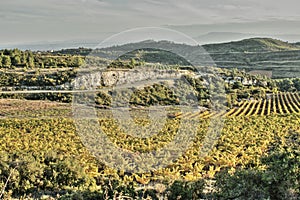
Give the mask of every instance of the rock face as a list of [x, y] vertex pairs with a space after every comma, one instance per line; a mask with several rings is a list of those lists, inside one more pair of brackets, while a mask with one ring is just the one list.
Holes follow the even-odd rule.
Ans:
[[113, 86], [117, 84], [119, 80], [119, 76], [120, 72], [118, 71], [105, 71], [107, 72], [102, 72], [101, 75], [101, 80], [102, 86], [108, 87]]
[[121, 70], [123, 69], [116, 70], [116, 69], [97, 72], [87, 73], [77, 77], [74, 82], [77, 89], [84, 88], [95, 88], [100, 86], [109, 87], [126, 84], [132, 84], [143, 81], [159, 79], [173, 79], [171, 78], [177, 79], [181, 77], [182, 75], [190, 73], [190, 72], [183, 70], [175, 70], [171, 69], [167, 70], [152, 69], [146, 68], [144, 69], [131, 69]]
[[[84, 89], [95, 89], [100, 86], [105, 87], [109, 87], [118, 86], [126, 84], [131, 84], [133, 85], [139, 82], [148, 81], [150, 84], [153, 80], [153, 83], [165, 79], [179, 79], [182, 75], [191, 74], [191, 72], [184, 70], [180, 70], [170, 69], [166, 70], [146, 68], [141, 68], [137, 69], [113, 69], [104, 71], [90, 72], [82, 72], [70, 83], [66, 83], [61, 85], [53, 86], [31, 86], [21, 87], [21, 89], [34, 90], [70, 90], [75, 89], [79, 90]], [[9, 90], [13, 90], [17, 88], [11, 87], [5, 87]]]

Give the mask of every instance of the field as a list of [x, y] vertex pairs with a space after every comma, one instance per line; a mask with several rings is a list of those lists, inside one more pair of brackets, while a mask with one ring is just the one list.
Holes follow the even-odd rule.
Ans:
[[[121, 197], [142, 199], [164, 197], [172, 200], [179, 192], [183, 199], [215, 198], [226, 199], [241, 195], [241, 199], [265, 197], [299, 197], [299, 145], [300, 123], [299, 112], [300, 104], [299, 93], [278, 93], [270, 96], [268, 100], [256, 101], [243, 101], [237, 106], [224, 113], [215, 113], [208, 111], [192, 113], [169, 113], [164, 125], [159, 132], [149, 137], [134, 137], [134, 133], [122, 131], [110, 110], [97, 109], [97, 113], [99, 125], [113, 145], [133, 154], [129, 153], [128, 159], [111, 154], [106, 159], [116, 162], [116, 166], [127, 166], [131, 156], [139, 157], [144, 153], [157, 151], [167, 145], [180, 133], [194, 132], [195, 136], [186, 149], [172, 160], [168, 160], [168, 155], [163, 155], [167, 164], [161, 167], [143, 173], [138, 170], [146, 161], [136, 159], [136, 165], [128, 167], [124, 170], [111, 167], [95, 157], [84, 144], [80, 134], [76, 133], [76, 128], [70, 104], [56, 103], [46, 101], [0, 100], [0, 150], [1, 154], [0, 161], [1, 170], [0, 177], [0, 189], [6, 184], [6, 178], [10, 177], [5, 189], [4, 197], [40, 197], [46, 194], [53, 197], [75, 199], [79, 197], [86, 199], [100, 198], [105, 199]], [[225, 122], [219, 137], [213, 139], [214, 147], [206, 152], [204, 143], [209, 127], [210, 121], [218, 116], [224, 116]], [[154, 130], [160, 122], [150, 118], [143, 110], [136, 110], [130, 112], [135, 124], [143, 130]], [[248, 187], [259, 187], [248, 194], [238, 194], [246, 191]], [[231, 183], [234, 179], [234, 184], [247, 184], [235, 190]], [[283, 160], [275, 159], [271, 156], [281, 156]], [[184, 126], [180, 128], [180, 124], [187, 125], [194, 124], [194, 126]]]
[[259, 100], [244, 100], [238, 103], [238, 105], [233, 107], [233, 108], [228, 110], [227, 112], [223, 111], [222, 113], [216, 112], [211, 112], [207, 110], [203, 112], [187, 113], [183, 113], [185, 114], [179, 112], [169, 116], [180, 118], [186, 118], [195, 119], [200, 118], [204, 119], [216, 116], [225, 116], [229, 118], [234, 117], [262, 116], [266, 116], [274, 114], [300, 114], [300, 98], [299, 93], [280, 92], [275, 94], [269, 94], [267, 99]]

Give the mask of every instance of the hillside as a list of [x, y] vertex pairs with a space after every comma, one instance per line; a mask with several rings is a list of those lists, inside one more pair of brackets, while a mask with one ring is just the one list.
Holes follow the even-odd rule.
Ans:
[[[246, 39], [238, 41], [216, 44], [209, 44], [203, 45], [203, 48], [210, 53], [214, 53], [217, 52], [221, 53], [232, 52], [258, 52], [281, 51], [289, 51], [300, 50], [299, 43], [290, 43], [282, 41], [277, 39], [267, 38], [249, 38], [251, 39]], [[148, 49], [149, 48], [162, 48], [173, 49], [178, 48], [182, 49], [193, 48], [198, 48], [185, 44], [181, 44], [168, 41], [161, 41], [147, 40], [141, 42], [135, 43], [131, 43], [119, 46], [116, 46], [100, 49], [106, 51], [112, 51], [125, 50], [138, 49], [145, 48], [146, 45]]]
[[290, 43], [275, 39], [269, 38], [250, 38], [252, 39], [247, 39], [239, 41], [225, 43], [217, 44], [213, 44], [203, 45], [203, 46], [207, 51], [211, 53], [216, 52], [222, 53], [231, 52], [259, 52], [280, 51], [287, 51], [300, 50], [300, 46]]
[[[178, 44], [167, 41], [161, 41], [157, 42], [152, 40], [149, 40], [137, 43], [133, 43], [120, 46], [116, 46], [108, 48], [95, 50], [95, 52], [107, 53], [116, 52], [125, 52], [134, 49], [142, 49], [146, 47], [152, 49], [151, 51], [145, 50], [139, 60], [150, 61], [155, 63], [157, 62], [169, 64], [175, 64], [174, 62], [170, 63], [170, 56], [163, 52], [161, 54], [158, 52], [153, 53], [153, 49], [163, 49], [167, 49], [189, 58], [197, 60], [200, 65], [215, 65], [224, 68], [237, 68], [246, 70], [247, 72], [261, 70], [265, 71], [272, 75], [272, 78], [294, 78], [300, 76], [300, 72], [299, 68], [300, 62], [300, 47], [299, 43], [290, 43], [275, 39], [269, 38], [252, 38], [244, 40], [226, 43], [216, 44], [210, 44], [201, 46], [205, 49], [200, 48], [197, 46], [191, 46], [184, 44]], [[209, 52], [210, 58], [205, 54]], [[182, 60], [181, 62], [177, 64], [182, 64]]]
[[[300, 50], [300, 43], [290, 43], [282, 41], [277, 39], [267, 38], [251, 38], [238, 41], [234, 41], [225, 43], [211, 44], [201, 45], [207, 52], [212, 53], [243, 52], [250, 52], [254, 53], [263, 52], [289, 51]], [[94, 50], [86, 48], [72, 49], [65, 49], [58, 51], [53, 52], [56, 54], [79, 54], [86, 55], [92, 51], [96, 52], [97, 51], [103, 51], [101, 52], [110, 51], [130, 51], [134, 49], [152, 48], [161, 49], [181, 49], [181, 51], [194, 50], [198, 48], [197, 46], [191, 46], [191, 45], [175, 43], [170, 41], [162, 41], [146, 40], [140, 42], [134, 43], [130, 43], [118, 46], [115, 46], [104, 48]]]
[[[246, 70], [247, 72], [261, 70], [267, 71], [268, 73], [272, 74], [272, 78], [291, 78], [300, 77], [300, 72], [299, 68], [300, 64], [300, 43], [290, 43], [275, 39], [269, 38], [252, 38], [244, 40], [218, 44], [209, 44], [201, 46], [205, 49], [202, 49], [197, 46], [192, 46], [185, 44], [180, 44], [168, 41], [160, 41], [148, 40], [136, 43], [131, 43], [118, 46], [113, 46], [108, 48], [96, 49], [78, 48], [80, 49], [67, 49], [51, 53], [57, 55], [65, 54], [80, 55], [84, 56], [92, 54], [110, 59], [115, 59], [120, 57], [126, 52], [138, 51], [143, 50], [143, 53], [138, 55], [138, 60], [147, 62], [167, 64], [186, 64], [180, 59], [175, 59], [179, 62], [173, 60], [177, 56], [172, 56], [164, 51], [155, 51], [158, 49], [167, 50], [190, 60], [196, 60], [200, 61], [197, 65], [215, 65], [224, 68], [237, 68]], [[209, 56], [205, 54], [209, 52]]]

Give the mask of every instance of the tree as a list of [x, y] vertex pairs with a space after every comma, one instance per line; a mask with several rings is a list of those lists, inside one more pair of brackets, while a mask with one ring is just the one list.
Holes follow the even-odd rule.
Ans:
[[34, 68], [35, 64], [34, 63], [34, 59], [33, 55], [28, 55], [28, 59], [27, 62], [28, 60], [28, 65], [30, 68]]
[[132, 67], [136, 66], [137, 63], [135, 59], [133, 58], [131, 58], [130, 63], [130, 64]]
[[21, 62], [21, 63], [25, 65], [27, 63], [26, 59], [26, 55], [23, 53], [20, 58]]
[[11, 66], [11, 60], [10, 56], [6, 56], [6, 55], [2, 57], [2, 63], [3, 67], [10, 68]]
[[300, 91], [300, 78], [297, 78], [293, 80], [294, 87], [295, 87], [297, 91]]
[[10, 55], [10, 50], [6, 49], [4, 49], [3, 54], [4, 55]]
[[84, 65], [84, 60], [80, 57], [75, 57], [75, 59], [74, 57], [72, 61], [74, 61], [70, 63], [73, 63], [71, 65], [75, 67], [79, 67], [83, 65]]
[[21, 51], [20, 50], [16, 48], [17, 49], [13, 49], [12, 52], [15, 56], [16, 55], [20, 56], [21, 55]]
[[41, 68], [45, 68], [44, 63], [45, 62], [41, 62], [40, 65]]
[[234, 82], [234, 83], [232, 87], [232, 89], [243, 89], [243, 87], [244, 87], [242, 83], [238, 81]]
[[239, 71], [237, 68], [233, 68], [231, 72], [232, 76], [235, 77], [238, 75]]
[[281, 91], [292, 91], [294, 84], [292, 80], [290, 79], [284, 79], [283, 81], [279, 82], [279, 86]]
[[15, 55], [12, 60], [12, 64], [15, 66], [19, 65], [21, 62], [20, 56], [19, 55]]

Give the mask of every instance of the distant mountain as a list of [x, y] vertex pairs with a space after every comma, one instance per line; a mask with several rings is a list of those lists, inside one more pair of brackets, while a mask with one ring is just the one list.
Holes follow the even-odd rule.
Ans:
[[234, 32], [209, 32], [209, 33], [195, 37], [193, 38], [200, 44], [204, 44], [221, 43], [234, 41], [238, 41], [244, 39], [251, 38], [259, 36], [254, 34], [249, 34]]
[[56, 41], [50, 42], [46, 41], [44, 42], [26, 43], [22, 44], [2, 45], [0, 43], [0, 49], [12, 49], [17, 48], [21, 50], [43, 51], [57, 50], [66, 49], [83, 47], [88, 48], [92, 48], [96, 47], [99, 43], [99, 41], [77, 41], [73, 40], [75, 41]]
[[227, 43], [229, 42], [242, 40], [250, 38], [271, 38], [289, 42], [290, 43], [296, 42], [300, 41], [300, 34], [281, 34], [277, 35], [263, 34], [253, 34], [234, 32], [210, 32], [193, 38], [200, 44], [208, 44], [223, 43]]
[[231, 52], [260, 52], [279, 51], [283, 51], [300, 50], [300, 46], [296, 44], [292, 43], [285, 42], [277, 39], [267, 38], [253, 38], [249, 39], [246, 39], [239, 41], [225, 43], [217, 44], [213, 44], [203, 45], [203, 46], [209, 53], [216, 52], [224, 53]]
[[[246, 39], [238, 41], [234, 41], [225, 43], [211, 44], [201, 45], [209, 53], [218, 53], [239, 52], [243, 53], [246, 52], [266, 52], [287, 51], [300, 50], [300, 43], [290, 43], [282, 41], [277, 39], [267, 38], [249, 38], [251, 39]], [[148, 40], [136, 43], [131, 43], [123, 45], [110, 47], [101, 49], [101, 50], [106, 51], [127, 51], [135, 49], [149, 48], [176, 49], [181, 49], [181, 52], [197, 50], [199, 48], [196, 46], [192, 46], [185, 44], [181, 44], [168, 41], [161, 41]]]
[[[259, 37], [264, 37], [280, 39], [286, 41], [292, 42], [296, 42], [300, 41], [300, 20], [285, 20], [273, 19], [275, 20], [270, 19], [265, 21], [263, 20], [244, 22], [221, 23], [203, 24], [174, 25], [168, 25], [165, 27], [181, 32], [194, 38], [196, 38], [202, 35], [206, 34], [210, 32], [214, 33], [228, 33], [232, 32], [235, 33], [239, 33], [250, 34], [248, 38]], [[221, 41], [217, 38], [217, 41], [211, 41], [199, 40], [200, 44], [218, 43]], [[235, 40], [240, 39], [246, 39], [244, 38], [234, 38], [228, 41], [226, 38], [231, 39], [229, 35], [226, 34], [225, 40], [220, 42], [227, 42]]]
[[[22, 50], [45, 51], [50, 50], [71, 49], [71, 48], [75, 49], [80, 47], [89, 48], [96, 48], [102, 40], [91, 39], [89, 40], [79, 40], [57, 41], [51, 41], [53, 42], [45, 41], [31, 43], [17, 44], [0, 44], [0, 49], [12, 49], [17, 48]], [[212, 44], [220, 44], [224, 45], [229, 43], [236, 42], [250, 38], [258, 38], [259, 34], [250, 34], [235, 32], [210, 32], [205, 34], [196, 36], [194, 38], [200, 45], [209, 46]], [[294, 42], [300, 42], [300, 35], [292, 34], [284, 34], [282, 35], [267, 35], [263, 36], [262, 40], [266, 40], [269, 38], [273, 38], [279, 40]], [[140, 42], [143, 46], [143, 43], [150, 43], [154, 40], [149, 40], [135, 43], [133, 44], [138, 46]], [[169, 45], [167, 41], [163, 41], [155, 44], [156, 45]], [[229, 47], [228, 44], [226, 48], [232, 48], [234, 47]], [[110, 47], [110, 44], [105, 45]], [[126, 44], [125, 47], [129, 47]], [[240, 45], [238, 44], [232, 44], [235, 45]]]

